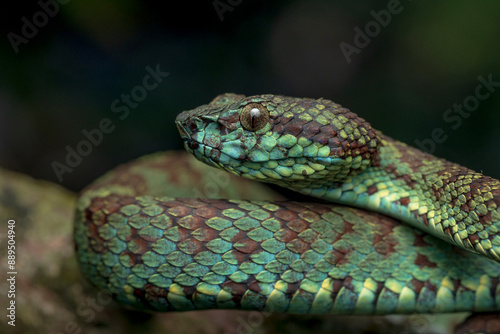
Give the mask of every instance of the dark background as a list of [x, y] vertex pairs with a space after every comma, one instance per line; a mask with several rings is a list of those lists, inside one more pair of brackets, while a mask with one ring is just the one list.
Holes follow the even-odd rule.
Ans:
[[[496, 178], [500, 177], [500, 148], [499, 125], [500, 87], [454, 130], [443, 119], [444, 112], [474, 93], [480, 75], [500, 82], [500, 22], [498, 18], [500, 3], [492, 1], [401, 1], [399, 14], [393, 14], [389, 23], [347, 62], [339, 45], [343, 42], [354, 45], [355, 27], [365, 31], [365, 25], [374, 19], [371, 11], [387, 10], [390, 1], [237, 1], [219, 0], [218, 4], [231, 3], [230, 8], [219, 15], [213, 1], [193, 2], [161, 2], [130, 0], [96, 1], [68, 0], [25, 44], [19, 44], [17, 54], [8, 38], [9, 32], [22, 37], [23, 16], [31, 23], [35, 14], [43, 9], [37, 1], [12, 2], [1, 12], [0, 73], [0, 166], [58, 183], [52, 162], [65, 163], [67, 145], [74, 148], [84, 137], [81, 131], [95, 129], [103, 118], [111, 119], [115, 127], [72, 172], [63, 175], [62, 185], [73, 190], [79, 190], [97, 177], [118, 164], [151, 152], [183, 148], [173, 121], [181, 111], [207, 103], [219, 93], [232, 92], [250, 95], [264, 93], [331, 99], [349, 108], [371, 122], [374, 127], [395, 138], [410, 144], [430, 137], [434, 128], [442, 128], [448, 137], [445, 142], [437, 144], [434, 154], [462, 164]], [[121, 121], [111, 108], [112, 102], [142, 83], [148, 65], [154, 69], [157, 65], [170, 75]]]

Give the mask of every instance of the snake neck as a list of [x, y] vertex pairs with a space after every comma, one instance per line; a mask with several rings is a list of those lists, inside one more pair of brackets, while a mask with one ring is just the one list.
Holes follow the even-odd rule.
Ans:
[[372, 165], [360, 173], [346, 178], [343, 182], [331, 184], [312, 184], [307, 187], [293, 189], [305, 194], [331, 201], [379, 212], [397, 218], [438, 237], [451, 242], [462, 248], [488, 257], [496, 261], [500, 261], [500, 211], [498, 207], [500, 203], [500, 182], [454, 163], [440, 159], [380, 134], [382, 144], [377, 158]]

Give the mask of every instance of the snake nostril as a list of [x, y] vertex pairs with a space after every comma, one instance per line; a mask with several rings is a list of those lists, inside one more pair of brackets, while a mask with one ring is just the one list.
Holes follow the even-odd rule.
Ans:
[[198, 127], [198, 125], [196, 121], [194, 120], [189, 120], [186, 125], [187, 125], [188, 129], [192, 132], [194, 132]]

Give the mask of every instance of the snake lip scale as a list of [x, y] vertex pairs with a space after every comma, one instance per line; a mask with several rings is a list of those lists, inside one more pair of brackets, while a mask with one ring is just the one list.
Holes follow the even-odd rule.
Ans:
[[[177, 115], [176, 123], [187, 151], [206, 164], [252, 180], [272, 183], [333, 204], [229, 200], [187, 199], [164, 197], [160, 192], [148, 193], [149, 188], [158, 188], [164, 178], [158, 170], [131, 179], [132, 188], [125, 183], [127, 172], [112, 172], [83, 191], [79, 198], [75, 219], [75, 238], [81, 269], [94, 285], [107, 290], [120, 302], [141, 309], [164, 311], [221, 308], [236, 308], [297, 313], [377, 314], [472, 311], [491, 312], [500, 311], [500, 182], [453, 163], [435, 157], [399, 142], [373, 129], [370, 124], [349, 110], [327, 99], [311, 99], [272, 95], [246, 96], [228, 93], [218, 96], [210, 103]], [[129, 170], [140, 170], [142, 161], [131, 164]], [[395, 218], [407, 225], [379, 214]]]
[[[217, 162], [217, 158], [221, 155], [226, 155], [227, 159], [231, 159], [231, 158], [239, 160], [243, 162], [247, 158], [243, 156], [237, 157], [231, 156], [226, 153], [219, 148], [221, 147], [214, 147], [207, 144], [202, 143], [192, 139], [189, 133], [181, 123], [177, 121], [177, 126], [181, 135], [184, 140], [184, 145], [186, 150], [193, 155], [200, 154], [204, 156], [206, 160], [202, 160], [210, 165], [212, 165], [224, 169], [229, 172], [239, 175], [243, 174], [242, 172], [238, 173], [232, 169], [226, 169], [224, 165]], [[331, 164], [332, 160], [327, 157], [315, 157], [309, 159], [315, 162], [325, 164]], [[280, 159], [274, 159], [274, 161], [286, 160], [288, 158], [282, 158]]]

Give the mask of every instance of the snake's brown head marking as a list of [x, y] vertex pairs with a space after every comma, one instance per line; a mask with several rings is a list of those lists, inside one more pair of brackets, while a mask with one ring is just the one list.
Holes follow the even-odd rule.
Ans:
[[176, 122], [181, 135], [184, 139], [186, 149], [201, 161], [251, 179], [258, 179], [279, 184], [300, 181], [313, 184], [317, 179], [330, 182], [339, 181], [364, 169], [374, 161], [381, 143], [377, 133], [366, 121], [347, 109], [329, 100], [323, 99], [309, 99], [270, 95], [257, 95], [247, 97], [235, 94], [222, 94], [208, 104], [178, 115]]

